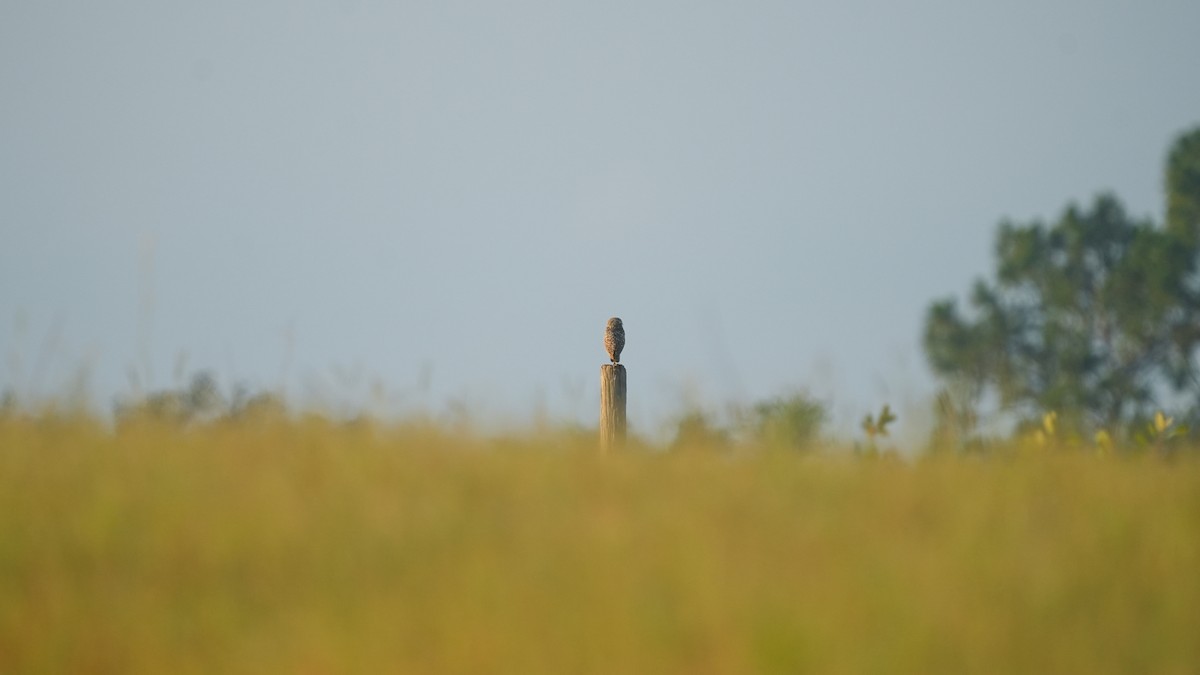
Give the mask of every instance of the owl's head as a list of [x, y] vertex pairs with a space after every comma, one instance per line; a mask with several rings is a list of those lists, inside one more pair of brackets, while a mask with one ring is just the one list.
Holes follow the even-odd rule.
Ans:
[[622, 323], [621, 318], [613, 317], [607, 320], [607, 329], [622, 328]]

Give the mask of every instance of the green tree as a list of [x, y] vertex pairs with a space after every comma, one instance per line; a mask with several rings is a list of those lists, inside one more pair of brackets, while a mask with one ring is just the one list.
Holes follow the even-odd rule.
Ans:
[[1088, 209], [1071, 204], [1053, 224], [1004, 222], [999, 227], [995, 246], [996, 268], [994, 281], [977, 280], [969, 297], [971, 311], [963, 313], [954, 299], [933, 302], [926, 315], [923, 347], [933, 371], [949, 386], [976, 400], [990, 391], [1005, 409], [1033, 419], [1045, 411], [1058, 411], [1064, 427], [1076, 431], [1099, 426], [1115, 429], [1151, 414], [1161, 394], [1170, 389], [1195, 397], [1200, 396], [1194, 353], [1200, 344], [1200, 291], [1196, 271], [1200, 239], [1200, 128], [1178, 138], [1169, 155], [1167, 166], [1167, 227], [1130, 217], [1115, 196], [1102, 193]]
[[1200, 232], [1200, 127], [1182, 135], [1174, 143], [1168, 157], [1165, 175], [1165, 181], [1167, 196], [1167, 228], [1181, 237], [1195, 240]]

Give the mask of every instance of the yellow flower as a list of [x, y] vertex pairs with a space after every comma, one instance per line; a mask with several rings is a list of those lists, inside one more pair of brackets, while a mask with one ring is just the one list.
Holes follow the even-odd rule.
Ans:
[[1173, 418], [1167, 417], [1160, 411], [1156, 413], [1154, 421], [1154, 428], [1160, 435], [1170, 427], [1173, 422]]
[[1057, 413], [1054, 411], [1046, 413], [1043, 417], [1043, 428], [1048, 436], [1053, 436], [1055, 433], [1055, 429], [1057, 417]]

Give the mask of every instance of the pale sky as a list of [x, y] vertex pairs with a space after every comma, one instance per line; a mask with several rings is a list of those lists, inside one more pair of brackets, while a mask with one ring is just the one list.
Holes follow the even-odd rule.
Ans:
[[467, 411], [483, 420], [522, 422], [539, 415], [595, 423], [604, 320], [619, 315], [626, 326], [631, 424], [652, 435], [687, 404], [721, 407], [803, 388], [831, 404], [835, 427], [848, 436], [862, 415], [888, 401], [914, 435], [934, 387], [919, 346], [924, 310], [935, 298], [964, 294], [973, 278], [990, 273], [992, 236], [1000, 219], [1054, 218], [1066, 204], [1112, 189], [1134, 214], [1162, 220], [1162, 160], [1175, 135], [1200, 123], [1200, 2], [1181, 1], [828, 2], [526, 2], [218, 1], [192, 2], [0, 0], [0, 386], [30, 397], [53, 395], [85, 370], [94, 397], [107, 410], [114, 395], [132, 391], [131, 370], [151, 389], [175, 385], [177, 371], [213, 370], [223, 386], [282, 387], [295, 402], [346, 410], [365, 402], [386, 413]]

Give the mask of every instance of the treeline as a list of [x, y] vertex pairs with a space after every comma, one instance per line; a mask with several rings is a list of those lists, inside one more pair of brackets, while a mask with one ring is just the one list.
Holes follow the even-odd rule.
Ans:
[[[230, 391], [223, 391], [215, 375], [207, 370], [197, 372], [177, 387], [117, 396], [112, 406], [112, 422], [116, 432], [146, 424], [182, 432], [230, 424], [254, 423], [287, 424], [303, 420], [319, 420], [325, 425], [398, 430], [418, 428], [451, 436], [473, 431], [469, 420], [458, 413], [439, 419], [420, 414], [385, 420], [360, 411], [345, 416], [289, 405], [282, 394], [266, 390], [255, 391], [243, 384], [234, 385]], [[694, 408], [673, 420], [665, 446], [646, 440], [645, 430], [631, 438], [631, 447], [654, 451], [737, 453], [751, 448], [804, 452], [834, 441], [823, 436], [828, 418], [827, 405], [804, 392], [794, 392], [745, 406], [729, 405], [720, 417]], [[66, 419], [85, 419], [100, 423], [80, 394], [65, 401], [52, 400], [38, 405], [23, 401], [10, 389], [0, 396], [0, 420], [19, 418], [28, 421]], [[596, 442], [597, 428], [570, 422], [554, 423], [542, 420], [519, 433], [526, 436], [541, 436], [540, 443], [557, 437], [576, 447]], [[511, 439], [511, 432], [502, 431], [490, 434], [503, 444]]]
[[[675, 421], [667, 449], [671, 451], [733, 452], [750, 447], [803, 452], [813, 449], [824, 440], [822, 434], [829, 415], [825, 404], [803, 392], [763, 400], [749, 406], [730, 406], [727, 411], [728, 422], [717, 422], [716, 416], [694, 409], [684, 414]], [[182, 429], [215, 424], [254, 421], [285, 421], [301, 414], [289, 408], [282, 396], [268, 391], [253, 392], [244, 386], [237, 386], [228, 396], [222, 392], [215, 377], [206, 370], [193, 375], [187, 385], [118, 400], [114, 406], [114, 418], [117, 428], [148, 422]], [[567, 424], [555, 430], [575, 438], [595, 436], [594, 430]], [[348, 424], [362, 424], [372, 422], [367, 416], [358, 416], [344, 422]], [[650, 446], [643, 440], [634, 440], [634, 446]]]
[[[419, 414], [397, 418], [378, 418], [364, 412], [347, 416], [289, 406], [282, 395], [237, 385], [226, 395], [210, 372], [202, 370], [180, 387], [118, 398], [113, 406], [112, 430], [119, 434], [149, 425], [172, 434], [250, 427], [289, 429], [301, 433], [307, 428], [342, 428], [376, 436], [433, 439], [445, 447], [578, 449], [597, 446], [597, 428], [572, 422], [541, 421], [520, 429], [486, 431], [457, 416], [439, 419]], [[898, 418], [888, 405], [862, 418], [853, 439], [827, 435], [829, 415], [827, 403], [801, 391], [748, 404], [729, 404], [720, 412], [693, 407], [672, 419], [662, 442], [649, 440], [648, 429], [633, 430], [627, 448], [635, 452], [696, 453], [734, 457], [773, 452], [796, 454], [831, 452], [869, 458], [895, 456], [901, 451], [890, 439], [891, 426]], [[1050, 411], [1010, 432], [947, 437], [943, 428], [937, 427], [923, 446], [907, 449], [922, 454], [958, 453], [1008, 455], [1049, 450], [1079, 450], [1099, 454], [1133, 454], [1151, 452], [1169, 456], [1183, 450], [1200, 451], [1189, 424], [1159, 410], [1124, 437], [1101, 430], [1086, 438], [1065, 423], [1058, 411]], [[109, 426], [84, 406], [62, 405], [51, 402], [38, 407], [23, 406], [10, 391], [0, 398], [0, 421], [37, 426], [84, 422], [86, 426]], [[935, 405], [947, 406], [944, 392]]]

